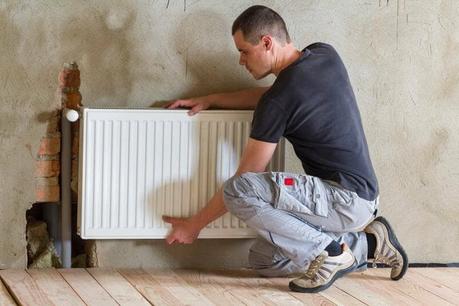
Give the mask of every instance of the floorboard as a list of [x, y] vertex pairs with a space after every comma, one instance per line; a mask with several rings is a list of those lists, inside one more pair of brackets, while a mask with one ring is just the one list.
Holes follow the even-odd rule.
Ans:
[[154, 305], [182, 305], [183, 303], [179, 297], [177, 297], [166, 288], [163, 286], [147, 272], [142, 269], [118, 269], [118, 272], [126, 278], [134, 288], [140, 292], [144, 298]]
[[417, 304], [436, 305], [453, 305], [443, 298], [439, 296], [434, 294], [427, 290], [418, 282], [412, 278], [413, 271], [409, 269], [405, 276], [407, 276], [398, 281], [394, 281], [388, 278], [388, 273], [387, 269], [371, 269], [374, 270], [369, 273], [374, 276], [383, 278], [385, 279], [380, 280], [378, 285], [383, 286], [394, 292], [398, 294], [403, 294], [408, 296], [415, 300]]
[[13, 297], [9, 294], [8, 290], [5, 286], [1, 280], [0, 283], [0, 305], [10, 306], [12, 305], [16, 305], [16, 304]]
[[[417, 284], [426, 290], [438, 296], [452, 304], [459, 304], [459, 292], [455, 291], [449, 287], [444, 285], [441, 282], [444, 281], [440, 279], [440, 282], [438, 282], [418, 272], [419, 269], [410, 269], [408, 274], [403, 278], [409, 281]], [[455, 269], [458, 271], [457, 278], [459, 278], [459, 269]]]
[[21, 305], [56, 305], [49, 300], [44, 292], [42, 292], [38, 286], [32, 278], [26, 271], [22, 270], [11, 269], [11, 270], [0, 270], [0, 276], [7, 287], [12, 294], [15, 300]]
[[77, 294], [70, 286], [60, 274], [54, 269], [30, 269], [26, 271], [32, 278], [40, 289], [53, 304], [58, 305], [66, 306], [68, 305], [83, 306], [85, 305], [81, 298]]
[[372, 269], [365, 272], [356, 272], [337, 280], [334, 285], [336, 287], [358, 299], [364, 303], [370, 305], [398, 305], [402, 304], [409, 305], [419, 305], [418, 301], [405, 293], [394, 290], [395, 286], [399, 285], [398, 282], [391, 281], [389, 277], [390, 273], [390, 269], [381, 269], [383, 272], [379, 275], [374, 275]]
[[435, 281], [453, 290], [454, 292], [459, 293], [459, 268], [420, 268], [416, 269], [412, 269], [418, 273]]
[[90, 306], [97, 306], [104, 305], [111, 306], [118, 305], [116, 302], [100, 284], [84, 269], [59, 269], [58, 271], [61, 275], [85, 303]]
[[325, 291], [314, 294], [305, 294], [293, 292], [288, 289], [288, 284], [291, 278], [264, 278], [257, 275], [251, 270], [224, 270], [220, 271], [176, 269], [64, 269], [0, 270], [0, 305], [71, 305], [186, 305], [319, 305], [324, 306], [347, 305], [459, 305], [459, 269], [451, 268], [410, 268], [402, 280], [394, 281], [390, 280], [390, 269], [369, 269], [364, 272], [352, 273], [336, 281], [334, 285]]
[[216, 305], [220, 304], [225, 305], [238, 305], [242, 304], [242, 300], [236, 296], [232, 294], [230, 290], [219, 284], [216, 280], [219, 276], [218, 277], [218, 272], [210, 271], [197, 270], [187, 269], [178, 269], [174, 271], [176, 274], [187, 282], [187, 284], [195, 288], [201, 292], [211, 302]]
[[112, 269], [105, 269], [91, 268], [86, 270], [99, 282], [115, 301], [121, 305], [131, 305], [135, 306], [150, 305], [150, 303], [120, 274], [116, 270]]
[[277, 284], [272, 282], [267, 278], [258, 277], [252, 270], [240, 270], [236, 271], [232, 270], [208, 272], [202, 273], [201, 278], [209, 278], [208, 281], [214, 282], [224, 288], [231, 288], [230, 293], [243, 304], [254, 305], [303, 305], [302, 301], [289, 294], [288, 289], [284, 286], [280, 286]]

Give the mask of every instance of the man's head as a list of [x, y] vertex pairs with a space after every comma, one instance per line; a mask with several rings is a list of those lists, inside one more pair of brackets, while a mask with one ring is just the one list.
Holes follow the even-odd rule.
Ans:
[[282, 47], [291, 42], [285, 23], [281, 16], [271, 9], [262, 5], [257, 5], [248, 8], [235, 19], [232, 28], [232, 33], [236, 46], [240, 53], [240, 64], [245, 66], [249, 72], [253, 75], [255, 79], [260, 79], [266, 76], [272, 72], [273, 62], [274, 58], [273, 49], [278, 45]]

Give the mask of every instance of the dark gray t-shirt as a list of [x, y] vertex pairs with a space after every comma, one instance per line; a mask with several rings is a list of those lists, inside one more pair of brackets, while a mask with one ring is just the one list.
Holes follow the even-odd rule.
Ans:
[[362, 198], [369, 200], [374, 200], [378, 194], [378, 184], [370, 158], [358, 108], [346, 69], [338, 54], [332, 46], [322, 43], [315, 43], [305, 48], [299, 59], [281, 71], [273, 85], [261, 98], [254, 112], [250, 137], [257, 140], [274, 143], [278, 142], [282, 136], [292, 143], [295, 153], [301, 161], [304, 169], [307, 174], [326, 180], [335, 181], [347, 189], [355, 192]]

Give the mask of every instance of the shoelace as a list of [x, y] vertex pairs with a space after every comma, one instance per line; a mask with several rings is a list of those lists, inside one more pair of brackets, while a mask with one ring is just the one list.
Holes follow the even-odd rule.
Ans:
[[308, 279], [309, 279], [313, 280], [316, 276], [319, 269], [323, 264], [327, 256], [324, 254], [320, 254], [322, 255], [317, 256], [311, 263], [307, 271], [304, 276]]

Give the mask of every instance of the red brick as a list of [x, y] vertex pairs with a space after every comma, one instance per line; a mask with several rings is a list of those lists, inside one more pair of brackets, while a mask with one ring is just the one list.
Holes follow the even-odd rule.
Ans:
[[54, 177], [59, 175], [60, 171], [60, 161], [58, 160], [38, 160], [36, 163], [36, 167], [35, 176], [38, 177]]
[[79, 149], [79, 134], [78, 132], [73, 136], [72, 143], [72, 155], [78, 157]]
[[54, 155], [60, 152], [60, 137], [47, 137], [41, 139], [40, 146], [38, 151], [38, 155]]
[[59, 185], [50, 186], [42, 185], [36, 185], [35, 190], [35, 201], [38, 202], [59, 202], [60, 198], [60, 189]]
[[64, 70], [60, 72], [59, 77], [59, 87], [62, 88], [66, 88], [64, 87], [71, 88], [79, 88], [80, 86], [80, 72], [76, 65], [76, 69], [72, 69], [64, 68]]
[[72, 178], [77, 178], [78, 176], [78, 165], [79, 167], [78, 159], [76, 158], [74, 159], [72, 159], [71, 169], [72, 173]]
[[61, 99], [62, 103], [65, 107], [77, 110], [79, 109], [81, 105], [82, 97], [80, 93], [78, 92], [71, 92], [69, 93], [62, 93]]

